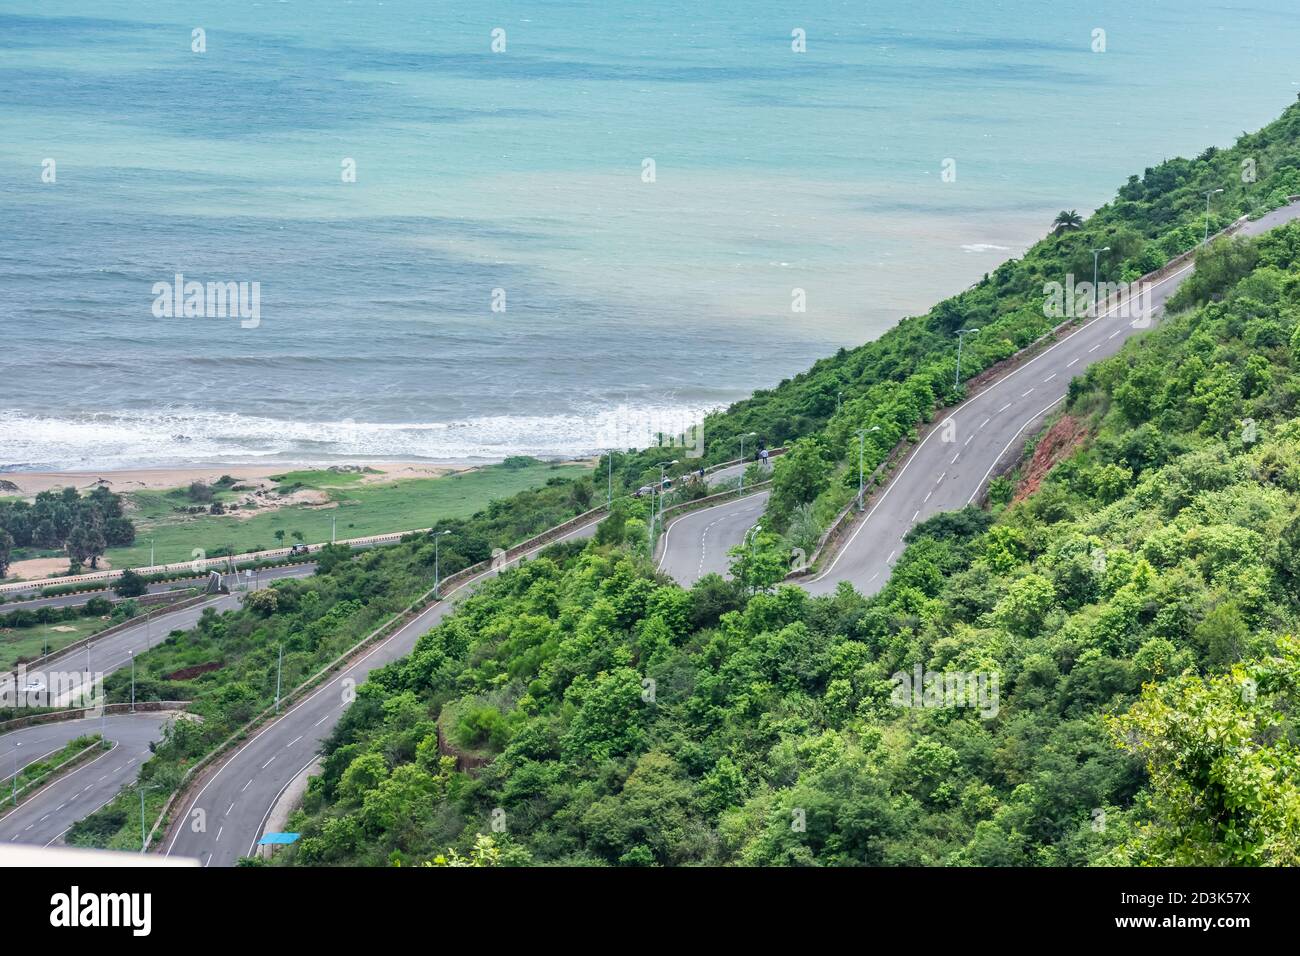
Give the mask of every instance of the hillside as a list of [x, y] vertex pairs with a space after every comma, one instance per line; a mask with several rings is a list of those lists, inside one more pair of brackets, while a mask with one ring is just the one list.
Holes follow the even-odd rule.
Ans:
[[[748, 596], [715, 576], [686, 592], [614, 546], [564, 547], [488, 584], [421, 642], [413, 656], [374, 675], [337, 729], [299, 819], [302, 846], [281, 860], [312, 864], [444, 861], [449, 849], [504, 863], [1014, 865], [1295, 863], [1300, 852], [1300, 801], [1293, 713], [1300, 662], [1300, 520], [1300, 228], [1293, 226], [1258, 240], [1226, 243], [1203, 255], [1203, 277], [1185, 295], [1187, 309], [1074, 382], [1066, 414], [1084, 437], [1023, 502], [939, 516], [916, 529], [888, 587], [870, 601], [847, 589], [817, 600], [790, 586]], [[457, 748], [489, 758], [474, 774], [455, 772]]]

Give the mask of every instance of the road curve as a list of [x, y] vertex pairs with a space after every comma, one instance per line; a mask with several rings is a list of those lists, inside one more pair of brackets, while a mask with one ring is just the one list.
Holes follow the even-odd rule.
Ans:
[[[55, 607], [80, 606], [97, 597], [116, 603], [129, 599], [118, 595], [109, 588], [93, 591], [84, 591], [61, 595], [23, 599], [9, 597], [0, 606], [0, 616], [19, 610], [37, 610], [43, 607]], [[300, 577], [313, 572], [316, 563], [310, 562], [305, 564], [260, 569], [256, 580], [259, 587], [273, 580], [284, 577]], [[207, 584], [208, 574], [200, 576], [150, 584], [147, 588], [148, 593], [155, 594], [190, 588], [202, 589]]]
[[112, 800], [123, 786], [133, 780], [139, 767], [150, 755], [150, 743], [161, 739], [164, 726], [174, 715], [155, 712], [106, 716], [103, 720], [87, 718], [27, 727], [0, 737], [0, 764], [4, 769], [3, 797], [7, 798], [15, 753], [19, 768], [56, 752], [78, 736], [102, 733], [115, 746], [64, 774], [14, 810], [8, 803], [0, 805], [0, 843], [20, 843], [47, 846], [60, 840], [72, 825]]
[[758, 493], [685, 514], [670, 523], [660, 541], [661, 554], [657, 567], [685, 587], [689, 587], [710, 572], [728, 576], [731, 559], [727, 551], [743, 541], [745, 535], [758, 521], [766, 507], [770, 492], [763, 491]]
[[[841, 581], [848, 581], [863, 594], [874, 594], [888, 581], [890, 570], [905, 547], [903, 537], [911, 527], [939, 512], [959, 509], [976, 500], [998, 463], [1008, 456], [1015, 458], [1034, 429], [1066, 396], [1071, 379], [1092, 364], [1116, 354], [1129, 338], [1146, 330], [1112, 311], [1091, 320], [955, 408], [943, 412], [936, 423], [910, 455], [824, 570], [803, 585], [813, 594], [831, 593]], [[1150, 288], [1153, 317], [1162, 316], [1164, 304], [1193, 270], [1191, 263]], [[1244, 226], [1238, 235], [1255, 235], [1300, 217], [1300, 203], [1293, 203]]]
[[[419, 617], [384, 640], [262, 729], [200, 779], [199, 789], [174, 811], [175, 825], [162, 850], [164, 854], [197, 858], [202, 865], [228, 866], [253, 853], [274, 804], [285, 789], [321, 752], [322, 745], [347, 707], [351, 690], [364, 681], [369, 671], [409, 655], [420, 636], [432, 628], [482, 581], [497, 574], [499, 570], [488, 570], [446, 593], [445, 600], [424, 611]], [[591, 537], [600, 519], [594, 519], [555, 540], [511, 559], [503, 569], [559, 541]]]
[[[84, 673], [88, 669], [93, 673], [109, 674], [124, 666], [129, 666], [132, 655], [140, 653], [159, 643], [173, 630], [187, 630], [195, 626], [204, 611], [210, 607], [218, 612], [236, 609], [241, 599], [241, 591], [225, 595], [217, 595], [195, 605], [175, 611], [157, 613], [149, 620], [102, 638], [93, 640], [88, 646], [53, 655], [49, 661], [29, 668], [29, 674], [47, 675], [46, 686], [52, 686], [47, 676], [53, 672]], [[303, 565], [284, 569], [274, 577], [302, 577], [314, 572], [314, 565]], [[11, 673], [0, 674], [0, 690], [7, 688], [13, 679]], [[269, 581], [264, 575], [260, 583], [264, 585]]]

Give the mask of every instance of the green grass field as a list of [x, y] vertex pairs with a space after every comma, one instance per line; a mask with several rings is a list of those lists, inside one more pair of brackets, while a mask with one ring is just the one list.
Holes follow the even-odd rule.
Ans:
[[[129, 493], [137, 541], [130, 547], [109, 549], [106, 556], [114, 568], [145, 566], [150, 562], [150, 538], [154, 539], [156, 564], [190, 561], [196, 548], [208, 553], [238, 553], [289, 546], [297, 540], [292, 532], [300, 532], [306, 544], [329, 541], [332, 517], [337, 519], [337, 538], [342, 539], [428, 527], [441, 520], [467, 517], [485, 508], [491, 502], [546, 483], [552, 477], [577, 475], [589, 467], [580, 463], [549, 464], [540, 462], [519, 467], [491, 466], [458, 475], [365, 484], [358, 472], [298, 471], [279, 476], [278, 488], [285, 490], [294, 485], [325, 492], [337, 507], [294, 505], [242, 517], [246, 512], [214, 516], [176, 514], [174, 508], [193, 504], [182, 490]], [[220, 490], [215, 498], [225, 504], [238, 498], [241, 493]], [[277, 530], [285, 531], [282, 542], [274, 536]]]
[[29, 659], [40, 656], [46, 650], [55, 651], [76, 641], [105, 629], [114, 622], [97, 618], [85, 618], [48, 625], [36, 625], [31, 627], [7, 629], [3, 627], [4, 618], [0, 616], [0, 669], [10, 669], [20, 657]]

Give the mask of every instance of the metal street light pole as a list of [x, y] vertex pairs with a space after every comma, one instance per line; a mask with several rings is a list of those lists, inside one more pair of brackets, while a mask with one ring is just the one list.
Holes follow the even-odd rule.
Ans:
[[12, 784], [12, 802], [16, 807], [16, 787], [18, 770], [17, 769], [17, 752], [22, 743], [15, 743], [12, 751], [13, 763], [13, 767], [11, 780]]
[[981, 330], [976, 328], [973, 329], [960, 329], [955, 332], [958, 338], [957, 364], [954, 382], [954, 388], [959, 387], [961, 378], [961, 365], [962, 347], [965, 335], [976, 334]]
[[607, 503], [607, 510], [612, 510], [612, 471], [613, 449], [610, 449], [607, 453], [608, 470]]
[[131, 667], [131, 696], [130, 713], [135, 714], [135, 669], [134, 652], [130, 651]]
[[150, 568], [155, 567], [155, 560], [154, 539], [152, 538], [148, 540], [150, 540]]
[[862, 510], [864, 495], [864, 478], [863, 455], [865, 434], [881, 430], [879, 426], [873, 426], [869, 429], [861, 429], [857, 432], [859, 439], [859, 479], [858, 510]]
[[1221, 188], [1206, 192], [1205, 234], [1204, 235], [1203, 244], [1208, 243], [1210, 208], [1210, 200], [1212, 195], [1224, 192], [1225, 191]]
[[1100, 253], [1110, 251], [1110, 247], [1104, 247], [1092, 250], [1094, 257], [1093, 299], [1093, 317], [1095, 318], [1097, 314], [1098, 296], [1098, 266]]

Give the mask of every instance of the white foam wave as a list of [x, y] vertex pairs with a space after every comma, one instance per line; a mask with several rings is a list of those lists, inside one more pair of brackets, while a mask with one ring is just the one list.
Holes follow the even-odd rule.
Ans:
[[436, 461], [488, 461], [515, 455], [562, 458], [589, 455], [611, 448], [626, 449], [664, 443], [660, 435], [698, 437], [692, 430], [710, 409], [683, 405], [620, 406], [561, 415], [537, 416], [520, 415], [480, 416], [459, 421], [399, 423], [343, 421], [307, 422], [198, 410], [171, 410], [153, 413], [109, 412], [63, 417], [0, 410], [0, 470], [78, 470], [180, 465], [194, 462], [305, 461], [341, 458], [402, 459], [412, 458]]

